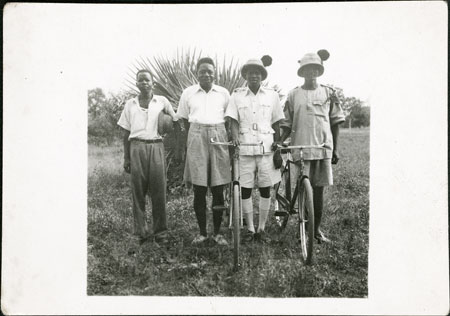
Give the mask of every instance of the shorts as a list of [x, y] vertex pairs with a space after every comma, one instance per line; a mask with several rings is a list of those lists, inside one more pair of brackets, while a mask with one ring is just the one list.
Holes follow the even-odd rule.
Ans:
[[[331, 159], [323, 159], [319, 160], [304, 160], [304, 174], [308, 176], [312, 186], [319, 187], [333, 185], [333, 179], [332, 170]], [[291, 188], [295, 188], [295, 183], [297, 178], [300, 171], [300, 168], [296, 161], [296, 163], [290, 163]]]
[[240, 156], [239, 166], [240, 174], [240, 183], [242, 187], [247, 188], [253, 188], [255, 184], [255, 176], [257, 179], [257, 184], [259, 188], [268, 187], [272, 186], [277, 183], [281, 181], [281, 174], [280, 169], [275, 169], [273, 161], [273, 153], [265, 155], [246, 156], [244, 155]]
[[229, 153], [229, 148], [225, 145], [212, 145], [209, 140], [212, 138], [219, 142], [228, 142], [228, 136], [224, 124], [210, 125], [192, 123], [189, 129], [187, 144], [187, 149], [184, 176], [184, 181], [189, 188], [191, 184], [202, 186], [216, 186], [226, 184], [231, 181], [231, 169]]

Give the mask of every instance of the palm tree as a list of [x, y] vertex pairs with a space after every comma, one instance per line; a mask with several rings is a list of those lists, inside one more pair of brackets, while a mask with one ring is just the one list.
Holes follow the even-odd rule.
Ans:
[[[163, 95], [171, 102], [174, 109], [177, 109], [179, 100], [184, 89], [198, 82], [196, 76], [196, 65], [201, 56], [201, 51], [186, 49], [178, 50], [174, 58], [159, 56], [154, 57], [153, 59], [141, 57], [129, 68], [129, 72], [126, 79], [128, 88], [137, 91], [135, 85], [135, 75], [138, 70], [143, 69], [148, 69], [152, 74], [155, 84], [154, 92], [158, 95]], [[216, 83], [221, 86], [225, 87], [230, 93], [236, 88], [241, 87], [245, 84], [245, 80], [240, 76], [240, 65], [232, 59], [228, 63], [225, 57], [220, 62], [217, 56], [215, 57], [216, 69]]]

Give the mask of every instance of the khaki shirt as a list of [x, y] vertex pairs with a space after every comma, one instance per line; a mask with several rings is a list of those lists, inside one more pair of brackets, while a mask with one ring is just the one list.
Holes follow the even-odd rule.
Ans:
[[235, 89], [231, 97], [225, 116], [235, 119], [239, 124], [239, 141], [242, 143], [254, 143], [263, 142], [264, 151], [260, 146], [240, 146], [240, 155], [262, 155], [271, 153], [271, 146], [274, 140], [273, 136], [274, 132], [271, 125], [285, 118], [282, 109], [279, 98], [278, 93], [272, 89], [261, 87], [255, 95], [248, 87]]
[[[291, 145], [318, 145], [325, 144], [324, 148], [303, 149], [303, 159], [308, 160], [326, 159], [332, 157], [333, 145], [331, 126], [339, 123], [345, 121], [345, 118], [340, 101], [334, 98], [333, 107], [330, 110], [331, 102], [332, 89], [324, 85], [320, 85], [314, 90], [305, 90], [299, 86], [289, 92], [285, 105], [284, 112], [286, 118], [280, 126], [285, 126], [291, 128]], [[295, 161], [300, 160], [299, 150], [294, 150], [292, 154]]]

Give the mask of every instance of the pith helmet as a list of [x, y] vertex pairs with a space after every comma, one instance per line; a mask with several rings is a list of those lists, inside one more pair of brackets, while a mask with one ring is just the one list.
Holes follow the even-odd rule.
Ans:
[[262, 78], [262, 82], [266, 79], [268, 74], [266, 68], [264, 67], [270, 66], [272, 62], [272, 58], [268, 55], [264, 55], [261, 59], [251, 59], [247, 61], [241, 69], [241, 75], [245, 78], [249, 68], [252, 67], [256, 67], [261, 70]]
[[164, 112], [165, 111], [161, 111], [159, 114], [158, 119], [158, 133], [159, 135], [163, 135], [169, 133], [173, 131], [173, 124], [172, 117]]
[[316, 53], [309, 53], [305, 54], [301, 60], [299, 61], [300, 65], [300, 68], [299, 68], [297, 73], [299, 77], [304, 77], [303, 72], [305, 66], [308, 65], [315, 65], [318, 67], [319, 71], [319, 76], [321, 76], [324, 72], [323, 61], [327, 60], [329, 57], [329, 53], [328, 51], [323, 49], [324, 50], [320, 50]]

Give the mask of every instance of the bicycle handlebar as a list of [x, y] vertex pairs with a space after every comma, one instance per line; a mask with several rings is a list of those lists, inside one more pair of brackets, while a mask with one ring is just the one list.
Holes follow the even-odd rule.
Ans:
[[277, 145], [278, 149], [300, 149], [317, 148], [323, 148], [325, 145], [325, 143], [320, 144], [322, 145], [301, 145], [287, 146]]
[[[212, 139], [211, 137], [210, 142], [213, 145], [222, 145], [233, 146], [233, 144], [230, 140], [230, 142], [216, 142], [213, 137]], [[257, 143], [240, 143], [239, 146], [263, 146], [263, 142], [261, 141]]]

